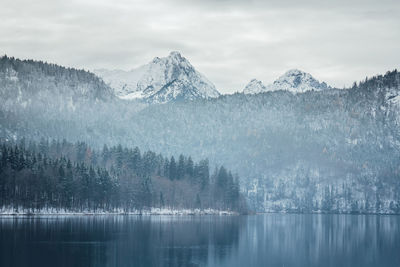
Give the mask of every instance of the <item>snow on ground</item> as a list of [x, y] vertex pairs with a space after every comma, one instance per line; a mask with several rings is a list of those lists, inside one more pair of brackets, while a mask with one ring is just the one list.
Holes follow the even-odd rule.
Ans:
[[183, 209], [161, 208], [154, 208], [143, 210], [134, 210], [126, 212], [122, 209], [117, 209], [110, 211], [99, 210], [95, 211], [88, 210], [80, 211], [76, 211], [63, 209], [47, 208], [39, 210], [34, 210], [11, 207], [4, 207], [0, 209], [0, 215], [10, 215], [14, 216], [25, 215], [238, 215], [238, 213], [233, 211], [224, 210], [206, 209]]

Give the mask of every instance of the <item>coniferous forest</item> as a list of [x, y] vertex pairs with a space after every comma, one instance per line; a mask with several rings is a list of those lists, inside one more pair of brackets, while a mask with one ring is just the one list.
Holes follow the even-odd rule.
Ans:
[[66, 141], [49, 141], [42, 139], [39, 143], [22, 141], [17, 144], [2, 141], [1, 150], [0, 177], [0, 206], [14, 212], [64, 211], [71, 212], [140, 212], [150, 210], [151, 208], [170, 209], [245, 211], [244, 201], [239, 193], [238, 177], [233, 175], [222, 166], [217, 168], [210, 175], [210, 167], [207, 159], [195, 163], [190, 156], [164, 157], [151, 151], [141, 152], [138, 147], [131, 149], [125, 148], [120, 145], [112, 147], [105, 146], [102, 150], [95, 150], [82, 142], [73, 144]]
[[[260, 212], [388, 213], [400, 213], [399, 167], [400, 145], [400, 73], [395, 70], [366, 79], [349, 88], [338, 89], [334, 88], [317, 89], [297, 70], [296, 85], [308, 85], [310, 90], [300, 93], [294, 93], [288, 90], [264, 91], [255, 94], [239, 93], [211, 98], [201, 98], [185, 101], [179, 99], [166, 103], [151, 103], [147, 101], [120, 99], [107, 82], [89, 72], [31, 60], [21, 60], [5, 56], [0, 58], [0, 138], [7, 144], [18, 143], [25, 138], [28, 153], [41, 153], [48, 160], [62, 162], [62, 170], [66, 173], [68, 158], [74, 167], [83, 163], [85, 171], [98, 175], [97, 167], [105, 169], [113, 182], [112, 207], [118, 209], [132, 205], [132, 209], [152, 207], [232, 209], [237, 204], [230, 201], [230, 191], [237, 179], [217, 166], [222, 166], [239, 175], [240, 190], [250, 210]], [[172, 78], [182, 76], [182, 84], [177, 82], [167, 83], [161, 94], [189, 90], [186, 71], [194, 75], [194, 69], [180, 57], [172, 56], [163, 67]], [[28, 147], [30, 141], [36, 142], [37, 148], [50, 141], [49, 147], [64, 139], [74, 144], [74, 148], [47, 151]], [[205, 163], [204, 158], [209, 160], [209, 187], [200, 186], [208, 183], [207, 179], [199, 183], [197, 173]], [[70, 197], [81, 209], [89, 209], [92, 201], [85, 195], [87, 202]], [[61, 207], [60, 199], [54, 192], [44, 195]], [[140, 155], [140, 167], [136, 167], [131, 159], [135, 153]], [[19, 188], [13, 187], [9, 195], [20, 194]], [[72, 171], [73, 175], [80, 178], [78, 171]], [[149, 77], [160, 77], [150, 71]], [[58, 175], [46, 170], [52, 178]], [[3, 174], [2, 179], [9, 178], [10, 174]], [[151, 192], [143, 197], [138, 193]], [[142, 153], [137, 153], [135, 146], [141, 149]], [[161, 58], [151, 63], [159, 64]]]

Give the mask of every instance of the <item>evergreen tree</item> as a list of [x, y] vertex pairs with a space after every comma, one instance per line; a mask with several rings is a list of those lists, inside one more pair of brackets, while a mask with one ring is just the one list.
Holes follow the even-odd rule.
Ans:
[[169, 178], [172, 180], [177, 179], [177, 168], [175, 160], [176, 159], [172, 156], [170, 160], [169, 171]]
[[180, 180], [184, 178], [185, 172], [185, 159], [183, 155], [181, 154], [179, 157], [177, 169], [177, 179]]
[[187, 160], [186, 167], [186, 174], [191, 178], [193, 178], [194, 174], [194, 164], [192, 158], [189, 156]]

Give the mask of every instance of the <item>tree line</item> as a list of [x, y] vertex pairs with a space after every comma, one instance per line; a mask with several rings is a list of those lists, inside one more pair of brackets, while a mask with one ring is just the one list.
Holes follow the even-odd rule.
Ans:
[[141, 152], [138, 147], [131, 149], [120, 145], [111, 147], [106, 146], [101, 150], [95, 150], [83, 142], [71, 143], [64, 141], [50, 141], [43, 139], [39, 142], [27, 142], [23, 140], [17, 144], [2, 141], [0, 152], [0, 207], [17, 210], [22, 209], [33, 212], [43, 210], [94, 211], [121, 211], [128, 212], [149, 209], [153, 207], [179, 209], [206, 209], [210, 208], [221, 210], [244, 211], [245, 207], [244, 200], [240, 193], [238, 176], [231, 173], [222, 166], [216, 168], [211, 175], [208, 160], [201, 160], [195, 163], [190, 156], [179, 155], [176, 160], [174, 156], [166, 157], [151, 151]]

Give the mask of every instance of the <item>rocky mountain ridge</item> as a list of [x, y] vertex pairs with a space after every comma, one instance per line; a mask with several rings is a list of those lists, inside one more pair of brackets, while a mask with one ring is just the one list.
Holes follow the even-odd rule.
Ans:
[[164, 103], [174, 101], [215, 98], [220, 95], [214, 85], [203, 75], [194, 69], [188, 60], [179, 53], [174, 51], [167, 56], [162, 58], [156, 57], [151, 62], [136, 69], [129, 71], [115, 70], [111, 71], [105, 70], [95, 70], [95, 73], [101, 77], [115, 90], [115, 94], [122, 99], [141, 99], [151, 103]]

